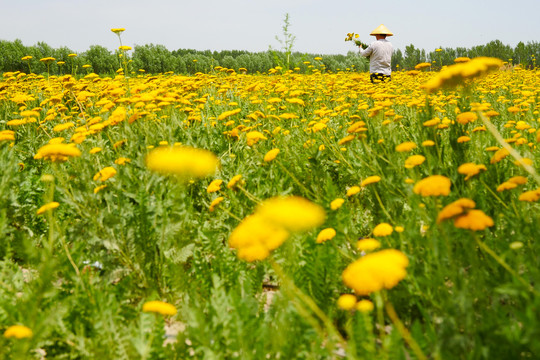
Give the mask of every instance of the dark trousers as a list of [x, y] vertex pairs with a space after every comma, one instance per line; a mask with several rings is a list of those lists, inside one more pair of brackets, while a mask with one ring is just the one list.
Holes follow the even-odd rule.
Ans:
[[380, 73], [372, 73], [370, 76], [371, 83], [376, 83], [388, 81], [391, 81], [391, 75], [387, 75]]

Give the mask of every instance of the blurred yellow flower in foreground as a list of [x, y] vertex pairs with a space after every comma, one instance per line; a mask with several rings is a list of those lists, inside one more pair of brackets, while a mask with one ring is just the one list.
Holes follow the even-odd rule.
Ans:
[[266, 153], [263, 160], [266, 162], [269, 162], [275, 159], [279, 153], [281, 151], [277, 148], [271, 150]]
[[81, 151], [73, 144], [49, 144], [45, 145], [39, 149], [37, 153], [34, 157], [34, 159], [42, 159], [49, 160], [55, 162], [61, 162], [65, 161], [70, 157], [77, 157], [81, 155]]
[[343, 204], [345, 200], [341, 198], [337, 198], [330, 203], [330, 207], [332, 210], [336, 210], [340, 208]]
[[416, 183], [413, 189], [414, 193], [419, 194], [422, 196], [447, 196], [450, 192], [451, 183], [450, 179], [444, 176], [438, 175], [434, 175], [425, 178], [421, 180]]
[[475, 209], [471, 209], [465, 213], [456, 217], [454, 220], [454, 226], [464, 229], [472, 230], [474, 231], [483, 230], [494, 225], [493, 219], [487, 215], [481, 210]]
[[271, 250], [278, 248], [290, 235], [286, 229], [270, 222], [260, 215], [256, 213], [243, 219], [241, 223], [234, 229], [229, 238], [229, 246], [233, 248], [237, 249], [237, 256], [241, 259], [251, 262], [257, 260], [263, 260], [269, 255]]
[[352, 310], [355, 308], [357, 301], [356, 296], [352, 294], [344, 294], [339, 297], [337, 301], [337, 305], [340, 309], [348, 311]]
[[304, 198], [297, 196], [289, 196], [285, 197], [276, 197], [266, 200], [257, 207], [256, 212], [265, 218], [270, 222], [285, 228], [290, 231], [304, 231], [319, 226], [324, 222], [326, 214], [322, 207]]
[[373, 231], [373, 235], [378, 237], [382, 237], [391, 235], [393, 232], [393, 228], [390, 224], [386, 223], [380, 223], [375, 227]]
[[422, 155], [412, 155], [405, 160], [405, 168], [407, 168], [409, 169], [422, 164], [427, 159]]
[[224, 200], [224, 197], [220, 196], [221, 197], [218, 197], [212, 201], [209, 207], [209, 211], [212, 212], [213, 212], [218, 205]]
[[458, 173], [465, 175], [466, 175], [465, 180], [469, 180], [471, 177], [480, 173], [480, 171], [486, 171], [487, 169], [485, 165], [481, 164], [470, 163], [466, 163], [461, 165], [458, 167]]
[[535, 190], [526, 191], [521, 194], [518, 199], [519, 201], [534, 202], [538, 201], [540, 198], [540, 188]]
[[215, 179], [208, 185], [207, 189], [207, 193], [212, 193], [221, 190], [221, 185], [223, 182], [223, 180], [219, 179]]
[[407, 152], [412, 150], [416, 148], [418, 146], [413, 142], [405, 142], [396, 146], [395, 150], [398, 152]]
[[357, 249], [361, 251], [372, 251], [378, 249], [381, 245], [379, 241], [375, 239], [371, 238], [369, 238], [359, 239], [356, 245]]
[[364, 187], [371, 184], [379, 182], [381, 179], [381, 177], [376, 175], [374, 176], [370, 176], [365, 179], [361, 182], [361, 187]]
[[251, 131], [246, 134], [247, 141], [247, 145], [251, 146], [255, 144], [261, 140], [266, 140], [267, 138], [261, 133], [257, 131]]
[[322, 243], [329, 240], [333, 239], [336, 235], [336, 230], [332, 228], [327, 228], [322, 230], [321, 230], [317, 237], [316, 242], [317, 243]]
[[358, 301], [356, 305], [356, 310], [357, 310], [363, 313], [367, 313], [373, 311], [374, 307], [374, 305], [372, 301], [365, 299], [361, 299], [363, 300]]
[[143, 312], [149, 312], [158, 313], [165, 316], [166, 315], [174, 315], [178, 312], [174, 305], [162, 301], [156, 300], [153, 301], [149, 301], [144, 303], [142, 309]]
[[398, 284], [406, 275], [405, 268], [409, 265], [409, 260], [401, 251], [393, 249], [387, 249], [372, 253], [364, 256], [349, 265], [342, 273], [342, 278], [346, 286], [354, 290], [357, 295], [367, 295], [385, 289], [390, 289]]
[[110, 166], [104, 168], [94, 175], [93, 180], [96, 181], [103, 182], [115, 176], [117, 172], [115, 168]]
[[4, 333], [4, 337], [9, 338], [15, 338], [19, 339], [26, 338], [30, 338], [34, 335], [31, 329], [23, 325], [12, 325], [6, 329]]
[[463, 83], [465, 80], [472, 79], [485, 75], [502, 67], [503, 63], [501, 59], [486, 57], [479, 57], [469, 61], [449, 66], [441, 71], [440, 73], [421, 86], [428, 92], [434, 92], [442, 88], [451, 88]]
[[229, 246], [236, 249], [238, 257], [247, 261], [263, 260], [269, 255], [271, 251], [277, 248], [289, 237], [291, 232], [305, 231], [321, 225], [325, 219], [325, 213], [323, 208], [306, 199], [296, 196], [289, 196], [285, 197], [275, 197], [264, 201], [256, 208], [255, 212], [242, 220], [238, 226], [234, 229], [229, 238]]
[[203, 149], [199, 149], [186, 146], [176, 146], [174, 147], [162, 147], [156, 148], [150, 151], [146, 158], [146, 165], [149, 170], [166, 175], [175, 175], [184, 178], [202, 178], [214, 174], [218, 167], [219, 161], [217, 157], [211, 152]]
[[40, 207], [37, 211], [37, 215], [40, 215], [48, 211], [56, 208], [59, 207], [60, 204], [57, 202], [50, 202]]
[[238, 184], [242, 182], [242, 175], [238, 174], [238, 175], [233, 176], [229, 182], [228, 181], [227, 188], [230, 189], [234, 189], [237, 185]]

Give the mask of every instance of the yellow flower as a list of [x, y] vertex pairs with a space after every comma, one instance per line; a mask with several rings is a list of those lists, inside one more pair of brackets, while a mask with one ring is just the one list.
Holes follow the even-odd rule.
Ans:
[[344, 294], [339, 297], [337, 301], [337, 305], [340, 309], [348, 311], [352, 310], [355, 308], [357, 301], [356, 296], [352, 294]]
[[409, 262], [406, 256], [398, 250], [392, 249], [387, 249], [375, 253], [367, 254], [349, 265], [342, 274], [342, 278], [346, 286], [354, 290], [357, 295], [367, 295], [379, 291], [384, 288], [389, 290], [393, 287], [406, 276], [406, 268]]
[[72, 144], [65, 144], [49, 144], [45, 145], [39, 149], [37, 153], [34, 157], [34, 159], [42, 159], [49, 160], [55, 162], [61, 162], [65, 161], [70, 157], [77, 157], [81, 155], [81, 151]]
[[499, 185], [496, 190], [498, 191], [496, 192], [501, 192], [506, 190], [510, 190], [515, 188], [519, 185], [517, 184], [512, 182], [506, 181]]
[[407, 168], [409, 169], [422, 164], [426, 159], [424, 156], [420, 155], [412, 155], [405, 160], [405, 168]]
[[178, 312], [174, 305], [162, 301], [156, 300], [153, 301], [149, 301], [144, 303], [142, 309], [143, 312], [149, 312], [158, 313], [165, 316], [166, 315], [174, 315]]
[[266, 153], [263, 160], [266, 162], [268, 162], [274, 160], [279, 153], [281, 151], [277, 148], [271, 150]]
[[375, 239], [371, 238], [366, 238], [358, 240], [356, 246], [359, 251], [372, 251], [378, 249], [381, 245], [379, 241]]
[[495, 58], [483, 57], [479, 57], [470, 61], [454, 64], [440, 71], [440, 73], [421, 86], [428, 92], [433, 92], [442, 88], [451, 88], [463, 83], [466, 79], [473, 79], [487, 74], [500, 68], [503, 64], [502, 60]]
[[380, 178], [382, 177], [374, 175], [376, 176], [370, 176], [366, 178], [366, 179], [362, 181], [361, 186], [364, 187], [371, 184], [379, 182], [382, 179]]
[[502, 149], [498, 149], [492, 157], [490, 161], [491, 164], [497, 163], [498, 162], [505, 158], [510, 154], [508, 150], [505, 148], [500, 148]]
[[296, 196], [289, 196], [285, 197], [276, 197], [265, 200], [256, 208], [256, 213], [267, 221], [271, 223], [284, 228], [290, 231], [304, 231], [319, 226], [324, 222], [326, 214], [322, 207], [304, 198]]
[[454, 61], [456, 63], [462, 63], [469, 62], [471, 59], [468, 57], [457, 57], [459, 58], [455, 58]]
[[91, 154], [95, 154], [103, 150], [101, 149], [103, 148], [97, 147], [92, 148], [89, 152]]
[[477, 113], [469, 112], [465, 112], [457, 115], [456, 121], [461, 124], [465, 125], [471, 122], [473, 122], [477, 120], [478, 118], [476, 114]]
[[1, 131], [0, 132], [0, 141], [14, 141], [15, 139], [15, 132], [11, 130], [3, 130]]
[[358, 301], [356, 305], [356, 310], [357, 310], [363, 313], [368, 313], [374, 310], [374, 305], [372, 301], [365, 299], [361, 299], [363, 300]]
[[209, 211], [212, 212], [213, 212], [218, 205], [224, 200], [224, 197], [220, 196], [221, 197], [218, 197], [212, 201], [209, 207]]
[[479, 174], [481, 170], [486, 171], [487, 169], [484, 164], [479, 164], [479, 165], [472, 163], [467, 163], [460, 165], [458, 168], [458, 173], [465, 175], [466, 175], [465, 180], [469, 179], [473, 176]]
[[228, 189], [234, 189], [239, 182], [241, 182], [242, 177], [243, 176], [239, 174], [234, 176], [233, 177], [228, 183], [227, 186]]
[[422, 142], [422, 146], [427, 147], [434, 146], [435, 144], [435, 142], [431, 140], [426, 140]]
[[46, 63], [50, 63], [56, 60], [55, 58], [51, 57], [44, 57], [46, 58], [41, 58], [40, 61]]
[[93, 180], [103, 182], [115, 176], [117, 172], [115, 168], [111, 167], [106, 167], [104, 168], [94, 175]]
[[439, 213], [437, 219], [437, 224], [445, 220], [453, 218], [458, 215], [462, 214], [469, 209], [473, 209], [476, 205], [474, 201], [470, 199], [466, 198], [461, 198], [445, 206]]
[[183, 178], [202, 178], [214, 174], [219, 164], [219, 160], [214, 154], [209, 151], [185, 146], [175, 146], [173, 147], [162, 147], [156, 148], [150, 151], [146, 158], [146, 167], [152, 171], [167, 175], [176, 175]]
[[352, 186], [347, 192], [346, 196], [350, 197], [356, 194], [361, 190], [359, 186]]
[[237, 249], [237, 256], [241, 259], [251, 262], [257, 260], [263, 260], [269, 255], [271, 251], [279, 247], [290, 235], [286, 229], [269, 221], [259, 214], [256, 213], [243, 219], [240, 223], [229, 236], [229, 246], [233, 248]]
[[529, 180], [525, 177], [521, 176], [514, 176], [507, 181], [513, 183], [514, 183], [517, 185], [522, 185], [527, 183], [528, 181]]
[[469, 142], [472, 139], [468, 136], [462, 136], [458, 138], [457, 141], [459, 143]]
[[418, 70], [425, 69], [423, 68], [431, 67], [431, 63], [423, 62], [424, 63], [420, 63], [415, 66], [415, 69]]
[[120, 157], [114, 161], [116, 165], [117, 164], [120, 165], [124, 165], [131, 162], [132, 161], [128, 158], [122, 157]]
[[40, 207], [37, 211], [37, 215], [40, 215], [48, 211], [56, 208], [59, 207], [60, 204], [57, 202], [50, 202]]
[[107, 185], [103, 184], [105, 185], [101, 185], [94, 188], [93, 193], [96, 194], [100, 191], [107, 187]]
[[118, 35], [120, 35], [124, 30], [125, 32], [125, 28], [112, 28], [111, 31], [117, 34]]
[[316, 239], [316, 243], [322, 243], [329, 240], [333, 239], [336, 235], [336, 233], [335, 229], [331, 228], [326, 228], [322, 230], [321, 230]]
[[393, 233], [393, 228], [390, 224], [386, 223], [380, 223], [382, 224], [378, 224], [373, 230], [373, 235], [378, 237], [382, 237], [390, 235]]
[[338, 145], [343, 145], [355, 139], [356, 135], [355, 137], [354, 133], [343, 138], [338, 141]]
[[341, 198], [337, 198], [331, 202], [330, 205], [331, 210], [336, 210], [340, 208], [343, 204], [345, 200]]
[[57, 132], [61, 132], [62, 131], [70, 128], [75, 126], [75, 124], [71, 122], [67, 122], [67, 123], [56, 125], [57, 126], [53, 127], [53, 131]]
[[125, 45], [121, 45], [123, 46], [119, 46], [119, 50], [126, 51], [132, 50], [132, 47]]
[[447, 196], [450, 191], [451, 183], [450, 179], [444, 176], [438, 175], [434, 175], [428, 177], [421, 180], [416, 183], [413, 189], [414, 193], [419, 194], [422, 196]]
[[266, 140], [267, 138], [261, 133], [257, 131], [251, 131], [246, 134], [247, 141], [247, 145], [250, 146], [254, 145], [255, 144], [261, 140]]
[[221, 114], [217, 117], [217, 120], [220, 121], [227, 119], [227, 118], [232, 116], [241, 112], [241, 108], [237, 108], [229, 111], [226, 111]]
[[524, 192], [519, 196], [518, 200], [522, 201], [531, 202], [535, 202], [539, 200], [540, 198], [540, 189], [535, 189], [537, 190], [532, 190]]
[[34, 335], [31, 329], [23, 325], [12, 325], [5, 330], [4, 335], [5, 338], [18, 338], [16, 339], [30, 338]]
[[413, 142], [405, 142], [396, 146], [395, 150], [398, 152], [408, 152], [416, 148], [418, 146]]
[[221, 190], [221, 185], [223, 182], [223, 180], [219, 179], [215, 179], [208, 185], [207, 189], [207, 193], [211, 193], [216, 192]]
[[472, 230], [474, 231], [483, 230], [494, 225], [493, 219], [485, 214], [483, 211], [476, 209], [471, 209], [465, 213], [456, 217], [454, 220], [454, 226], [459, 228]]

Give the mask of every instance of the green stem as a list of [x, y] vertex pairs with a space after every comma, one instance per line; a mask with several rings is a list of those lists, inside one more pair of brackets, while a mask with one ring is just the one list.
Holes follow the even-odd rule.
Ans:
[[298, 180], [289, 170], [278, 161], [277, 162], [277, 163], [284, 172], [291, 177], [292, 180], [308, 194], [314, 198], [316, 198], [316, 195]]
[[[338, 332], [333, 323], [321, 309], [317, 305], [312, 298], [301, 291], [285, 273], [279, 264], [277, 264], [272, 258], [268, 258], [269, 261], [274, 271], [281, 281], [284, 286], [285, 290], [298, 299], [323, 323], [329, 335], [334, 338], [343, 348], [346, 348], [346, 342], [339, 332]], [[328, 341], [327, 344], [333, 349], [333, 341]], [[307, 314], [306, 309], [302, 307], [300, 312]], [[302, 306], [300, 303], [298, 306]]]
[[243, 192], [248, 198], [257, 204], [260, 204], [262, 201], [246, 190], [246, 189], [239, 185], [235, 185], [235, 188], [237, 188]]
[[480, 180], [480, 181], [491, 194], [507, 209], [509, 209], [508, 205], [501, 199], [497, 195], [483, 180]]
[[513, 269], [499, 256], [486, 244], [479, 239], [477, 235], [473, 233], [473, 237], [480, 248], [488, 254], [500, 265], [506, 270], [527, 288], [531, 292], [538, 296], [540, 293], [534, 289], [534, 287], [524, 279]]
[[392, 304], [387, 300], [385, 302], [385, 308], [388, 315], [404, 340], [415, 354], [418, 359], [422, 360], [426, 360], [427, 358], [422, 351], [418, 344], [411, 335], [407, 328], [404, 325], [398, 316]]
[[376, 197], [380, 206], [385, 214], [392, 223], [393, 221], [393, 220], [391, 216], [388, 212], [383, 204], [381, 199], [375, 187], [373, 189]]

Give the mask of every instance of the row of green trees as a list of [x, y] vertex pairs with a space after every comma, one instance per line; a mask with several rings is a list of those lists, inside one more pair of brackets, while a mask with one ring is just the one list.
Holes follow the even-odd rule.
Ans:
[[441, 48], [428, 52], [422, 49], [418, 49], [413, 44], [406, 46], [404, 53], [399, 49], [394, 52], [392, 60], [392, 66], [394, 70], [399, 69], [412, 69], [417, 64], [424, 62], [431, 62], [435, 68], [440, 68], [441, 66], [454, 64], [454, 59], [461, 57], [467, 57], [472, 58], [482, 56], [496, 57], [513, 65], [521, 65], [526, 68], [533, 68], [537, 66], [536, 59], [540, 59], [540, 43], [535, 41], [525, 43], [519, 42], [514, 49], [498, 40], [494, 40], [484, 45], [467, 48], [462, 47], [454, 48]]
[[[263, 73], [280, 65], [284, 70], [291, 69], [304, 73], [309, 73], [315, 69], [334, 72], [341, 70], [358, 71], [365, 71], [369, 69], [368, 61], [358, 55], [356, 51], [351, 51], [346, 55], [303, 54], [298, 52], [270, 50], [265, 52], [252, 52], [237, 50], [212, 51], [208, 50], [202, 51], [190, 49], [180, 49], [171, 51], [162, 45], [146, 44], [148, 45], [136, 45], [133, 50], [128, 52], [130, 68], [132, 72], [161, 73], [171, 71], [182, 74], [190, 74], [213, 71], [217, 66], [238, 71], [244, 67], [248, 73]], [[42, 73], [47, 72], [47, 67], [40, 59], [52, 56], [56, 61], [49, 65], [50, 74], [83, 74], [91, 72], [102, 74], [114, 74], [121, 66], [118, 50], [113, 52], [100, 45], [93, 45], [87, 51], [70, 57], [75, 52], [66, 47], [54, 48], [41, 41], [32, 46], [24, 46], [20, 40], [10, 41], [0, 40], [0, 72], [16, 71]], [[497, 40], [484, 45], [471, 48], [444, 48], [427, 52], [412, 45], [408, 45], [403, 52], [399, 49], [394, 52], [392, 63], [393, 70], [409, 70], [419, 63], [432, 62], [434, 68], [452, 64], [457, 57], [468, 57], [487, 56], [496, 57], [514, 64], [521, 64], [526, 68], [536, 67], [536, 58], [540, 58], [540, 43], [536, 42], [520, 43], [514, 48]], [[21, 58], [29, 56], [33, 58], [25, 60]]]

